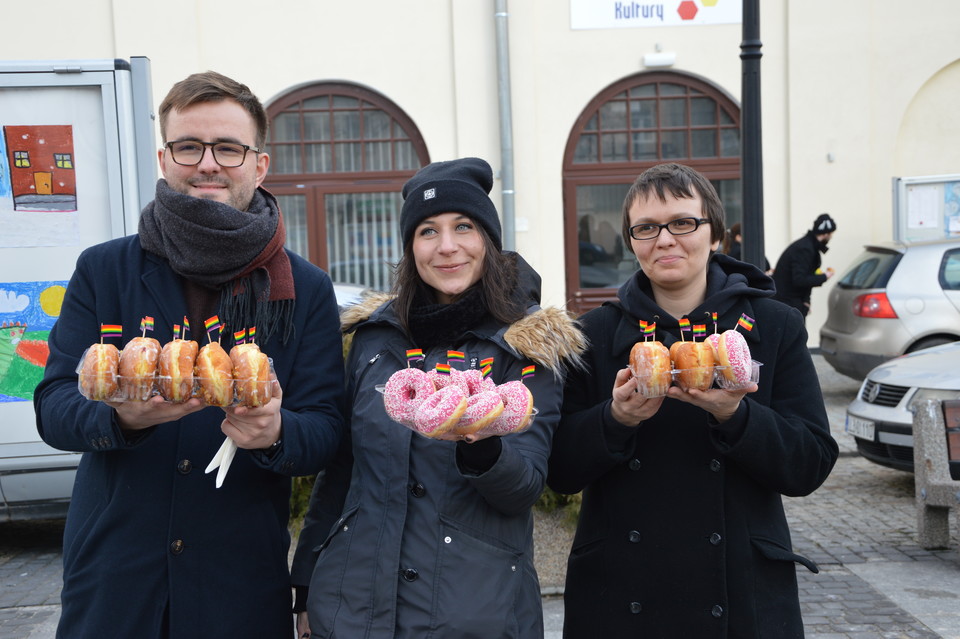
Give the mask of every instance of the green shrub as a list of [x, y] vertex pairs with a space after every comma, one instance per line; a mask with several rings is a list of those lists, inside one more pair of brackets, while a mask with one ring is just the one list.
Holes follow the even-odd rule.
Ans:
[[546, 486], [534, 507], [548, 513], [559, 511], [563, 512], [565, 516], [564, 522], [572, 527], [575, 526], [579, 516], [581, 501], [581, 493], [577, 493], [572, 495], [566, 495], [558, 493]]

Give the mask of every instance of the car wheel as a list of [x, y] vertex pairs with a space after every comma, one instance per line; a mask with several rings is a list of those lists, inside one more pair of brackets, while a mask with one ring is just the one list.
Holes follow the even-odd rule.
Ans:
[[906, 351], [906, 353], [910, 353], [924, 349], [949, 343], [958, 340], [951, 339], [947, 337], [931, 337], [929, 338], [922, 339], [910, 346]]

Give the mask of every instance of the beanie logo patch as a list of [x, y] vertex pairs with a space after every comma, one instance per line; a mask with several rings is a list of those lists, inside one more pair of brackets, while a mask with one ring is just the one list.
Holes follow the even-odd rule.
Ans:
[[431, 188], [427, 189], [423, 192], [423, 199], [424, 201], [436, 198], [436, 188]]

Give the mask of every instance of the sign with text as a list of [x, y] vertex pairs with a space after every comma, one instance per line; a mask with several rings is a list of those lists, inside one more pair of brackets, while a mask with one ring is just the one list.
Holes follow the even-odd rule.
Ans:
[[673, 0], [661, 2], [639, 2], [631, 0], [570, 0], [571, 22], [571, 29], [599, 29], [672, 26], [691, 26], [725, 24], [737, 24], [742, 22], [742, 0]]

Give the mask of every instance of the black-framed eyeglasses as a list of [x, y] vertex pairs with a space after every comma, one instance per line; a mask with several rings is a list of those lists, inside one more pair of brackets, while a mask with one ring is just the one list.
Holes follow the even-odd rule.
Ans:
[[222, 142], [204, 142], [193, 140], [179, 140], [165, 143], [166, 148], [170, 150], [173, 161], [181, 166], [197, 166], [202, 160], [206, 148], [210, 147], [214, 159], [221, 167], [228, 168], [240, 167], [244, 162], [247, 152], [261, 153], [260, 149], [243, 144]]
[[636, 240], [649, 240], [656, 239], [660, 234], [663, 229], [667, 229], [672, 235], [683, 235], [692, 233], [698, 229], [702, 224], [709, 224], [711, 220], [704, 218], [687, 217], [676, 219], [664, 224], [648, 223], [639, 224], [629, 227], [629, 236]]

